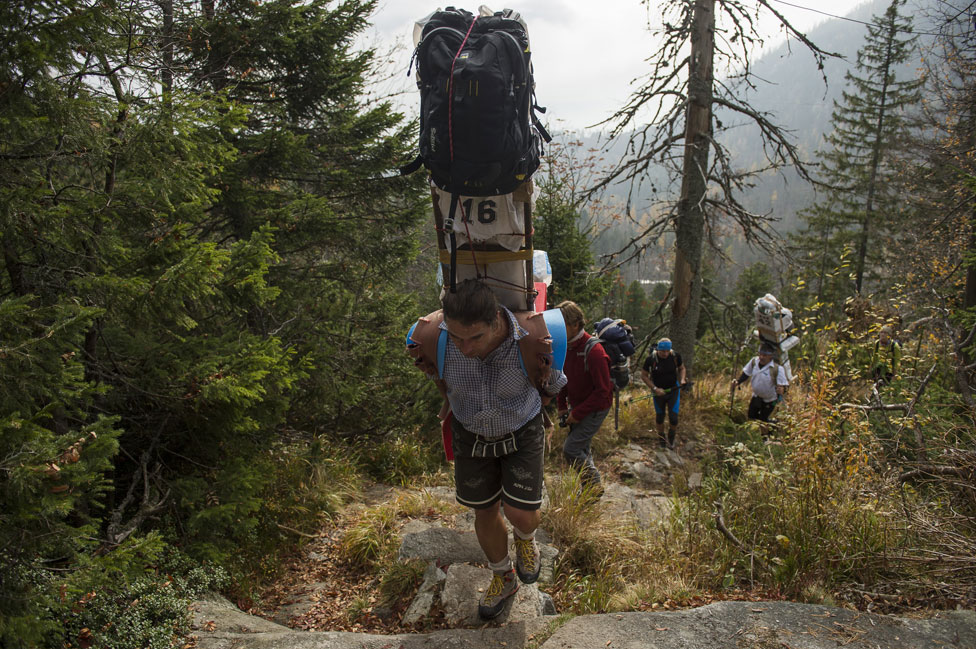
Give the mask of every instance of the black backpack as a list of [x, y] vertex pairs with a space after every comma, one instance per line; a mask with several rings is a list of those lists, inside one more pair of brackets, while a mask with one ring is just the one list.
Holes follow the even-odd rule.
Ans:
[[535, 110], [543, 110], [534, 104], [534, 85], [527, 32], [516, 14], [509, 10], [478, 18], [466, 10], [449, 7], [433, 14], [425, 26], [414, 54], [418, 68], [418, 84], [421, 95], [419, 157], [401, 170], [407, 174], [424, 165], [440, 188], [455, 195], [485, 196], [511, 193], [539, 167], [543, 140], [552, 140], [535, 116]]

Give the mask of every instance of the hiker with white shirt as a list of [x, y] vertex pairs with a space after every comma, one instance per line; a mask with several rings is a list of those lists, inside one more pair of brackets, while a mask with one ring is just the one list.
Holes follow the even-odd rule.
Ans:
[[748, 408], [748, 418], [767, 423], [777, 403], [781, 401], [789, 384], [789, 378], [785, 369], [774, 360], [774, 349], [770, 344], [762, 343], [757, 356], [752, 358], [743, 369], [741, 375], [732, 381], [733, 390], [746, 381], [750, 381], [753, 395]]

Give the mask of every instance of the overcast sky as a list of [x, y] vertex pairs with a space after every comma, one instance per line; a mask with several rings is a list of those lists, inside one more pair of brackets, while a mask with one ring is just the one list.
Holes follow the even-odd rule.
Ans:
[[[545, 120], [551, 127], [580, 129], [607, 118], [626, 101], [631, 89], [630, 82], [645, 72], [644, 60], [654, 51], [654, 43], [647, 24], [660, 25], [660, 2], [642, 3], [638, 0], [523, 0], [512, 5], [527, 22], [531, 41], [538, 99], [548, 110]], [[391, 62], [393, 76], [402, 87], [414, 89], [407, 96], [407, 109], [415, 114], [416, 87], [406, 76], [412, 50], [413, 23], [435, 10], [449, 5], [420, 0], [380, 0], [369, 39], [382, 49], [399, 41], [402, 46]], [[863, 0], [789, 0], [790, 4], [774, 0], [773, 5], [803, 32], [830, 18], [825, 14], [846, 15]], [[778, 45], [784, 39], [770, 16], [766, 28], [767, 47]], [[454, 4], [474, 12], [478, 4]], [[810, 56], [798, 48], [793, 51], [799, 56]], [[492, 9], [499, 10], [505, 6], [489, 4]], [[812, 7], [815, 11], [801, 9], [796, 6]]]

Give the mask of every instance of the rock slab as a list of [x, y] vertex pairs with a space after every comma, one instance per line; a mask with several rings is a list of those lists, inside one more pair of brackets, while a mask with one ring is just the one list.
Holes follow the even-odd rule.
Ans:
[[516, 622], [497, 627], [487, 626], [475, 629], [453, 629], [421, 634], [382, 635], [346, 632], [324, 632], [296, 631], [244, 613], [224, 598], [213, 597], [194, 603], [196, 649], [483, 649], [494, 648], [519, 649], [525, 646], [542, 625], [538, 622], [531, 624]]
[[[463, 564], [454, 564], [448, 569], [447, 576], [441, 595], [441, 601], [446, 621], [454, 626], [472, 626], [486, 623], [478, 614], [478, 604], [485, 588], [490, 584], [492, 577], [491, 570]], [[504, 624], [513, 621], [525, 621], [537, 619], [542, 615], [544, 604], [536, 584], [521, 584], [519, 590], [510, 598], [511, 602], [492, 623]]]
[[976, 611], [952, 611], [931, 619], [913, 619], [879, 615], [831, 607], [783, 602], [720, 602], [699, 608], [679, 611], [593, 615], [577, 617], [560, 628], [542, 645], [543, 649], [589, 649], [603, 647], [618, 649], [836, 649], [841, 646], [850, 649], [976, 649]]
[[[932, 618], [919, 619], [879, 615], [831, 607], [783, 602], [721, 602], [702, 607], [678, 611], [592, 615], [576, 617], [562, 626], [540, 645], [532, 644], [544, 649], [800, 649], [976, 649], [976, 611], [949, 611]], [[194, 623], [198, 649], [485, 649], [490, 648], [523, 649], [545, 623], [543, 618], [471, 629], [455, 629], [422, 634], [379, 635], [342, 632], [318, 632], [296, 631], [242, 612], [222, 597], [212, 597], [194, 604]]]

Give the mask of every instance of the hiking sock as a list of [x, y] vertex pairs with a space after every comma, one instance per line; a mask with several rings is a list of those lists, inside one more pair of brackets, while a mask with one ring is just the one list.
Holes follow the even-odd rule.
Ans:
[[530, 533], [524, 533], [520, 531], [517, 527], [513, 526], [513, 533], [516, 537], [520, 539], [525, 540], [533, 539], [535, 535], [535, 529]]
[[513, 570], [512, 560], [510, 556], [506, 555], [502, 560], [496, 563], [489, 562], [488, 565], [492, 572], [498, 574], [503, 574]]

